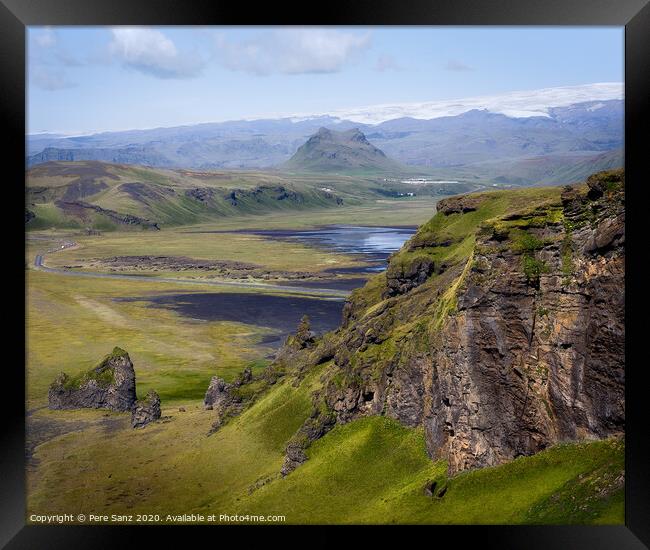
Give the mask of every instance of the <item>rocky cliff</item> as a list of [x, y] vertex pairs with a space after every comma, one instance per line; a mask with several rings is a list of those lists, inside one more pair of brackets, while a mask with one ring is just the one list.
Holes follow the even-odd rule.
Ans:
[[485, 193], [440, 201], [437, 215], [425, 225], [389, 260], [388, 269], [354, 292], [345, 307], [341, 328], [310, 344], [280, 351], [273, 369], [300, 372], [329, 361], [321, 390], [313, 395], [313, 414], [288, 444], [283, 474], [288, 473], [306, 459], [305, 448], [335, 425], [366, 415], [388, 415], [408, 426], [423, 426], [430, 457], [447, 460], [450, 475], [466, 469], [499, 464], [522, 455], [530, 455], [561, 441], [600, 438], [624, 432], [624, 238], [625, 234], [624, 175], [620, 170], [593, 175], [582, 185]]
[[107, 355], [96, 367], [75, 377], [71, 377], [64, 373], [60, 374], [50, 387], [48, 395], [50, 409], [103, 408], [118, 411], [130, 411], [136, 401], [135, 372], [128, 353], [116, 346], [111, 354]]

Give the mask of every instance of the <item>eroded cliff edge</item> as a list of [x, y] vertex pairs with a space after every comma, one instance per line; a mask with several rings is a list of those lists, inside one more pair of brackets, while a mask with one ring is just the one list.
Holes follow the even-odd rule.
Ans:
[[374, 413], [390, 416], [411, 427], [423, 426], [430, 457], [448, 460], [450, 474], [470, 468], [496, 465], [520, 456], [533, 454], [557, 442], [605, 437], [624, 432], [624, 238], [625, 232], [624, 175], [621, 170], [592, 175], [585, 184], [556, 188], [515, 190], [454, 197], [438, 203], [438, 214], [427, 223], [390, 259], [388, 269], [353, 294], [345, 306], [342, 327], [306, 346], [289, 341], [271, 368], [276, 372], [291, 372], [299, 376], [316, 364], [330, 363], [322, 378], [323, 388], [314, 394], [312, 415], [288, 444], [283, 474], [288, 473], [306, 459], [305, 449], [336, 424]]

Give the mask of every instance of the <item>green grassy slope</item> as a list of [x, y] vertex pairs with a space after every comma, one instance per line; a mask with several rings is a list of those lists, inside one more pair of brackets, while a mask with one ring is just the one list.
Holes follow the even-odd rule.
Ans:
[[[472, 471], [447, 479], [445, 462], [431, 462], [425, 452], [424, 436], [421, 430], [408, 429], [385, 417], [368, 417], [337, 427], [309, 450], [310, 460], [282, 480], [272, 482], [241, 501], [240, 509], [272, 514], [284, 510], [291, 521], [298, 523], [433, 523], [437, 524], [592, 523], [623, 523], [623, 488], [616, 483], [624, 468], [623, 443], [615, 440], [557, 446], [532, 457], [523, 457], [503, 466]], [[444, 486], [447, 490], [442, 497], [425, 496], [423, 489], [427, 482], [436, 482], [435, 496]], [[571, 497], [579, 490], [583, 499], [577, 504]]]
[[27, 223], [27, 229], [64, 228], [80, 228], [89, 227], [102, 230], [148, 228], [152, 223], [164, 227], [214, 222], [224, 218], [276, 212], [298, 212], [303, 210], [337, 208], [362, 204], [382, 197], [373, 188], [375, 184], [372, 178], [340, 176], [284, 175], [277, 173], [247, 172], [201, 172], [185, 170], [166, 170], [88, 161], [76, 162], [51, 162], [33, 167], [27, 172], [26, 207], [36, 216]]

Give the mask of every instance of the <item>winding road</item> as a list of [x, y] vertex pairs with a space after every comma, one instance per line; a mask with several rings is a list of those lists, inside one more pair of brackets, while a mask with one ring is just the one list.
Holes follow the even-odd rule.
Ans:
[[[139, 275], [114, 274], [86, 271], [73, 271], [68, 269], [48, 267], [43, 264], [44, 254], [35, 255], [34, 268], [40, 271], [68, 276], [96, 278], [119, 279], [125, 279], [129, 280], [183, 284], [188, 284], [256, 289], [271, 293], [294, 294], [304, 296], [311, 296], [323, 299], [344, 300], [351, 292], [334, 289], [275, 285], [260, 283], [237, 281], [211, 281], [177, 278], [152, 277]], [[49, 253], [54, 253], [64, 249], [74, 247], [77, 243], [70, 241], [61, 241], [61, 246], [47, 251]]]

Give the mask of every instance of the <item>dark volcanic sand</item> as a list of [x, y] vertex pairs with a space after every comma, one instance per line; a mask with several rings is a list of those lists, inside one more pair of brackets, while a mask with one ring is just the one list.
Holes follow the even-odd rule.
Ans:
[[270, 346], [277, 346], [283, 343], [286, 336], [295, 331], [302, 316], [306, 314], [310, 317], [313, 331], [320, 334], [338, 327], [340, 323], [344, 301], [257, 293], [191, 293], [187, 294], [172, 294], [144, 297], [119, 299], [125, 301], [145, 301], [150, 303], [152, 307], [159, 307], [169, 309], [189, 318], [210, 321], [230, 321], [272, 328], [279, 333], [275, 336], [266, 338], [263, 343]]

